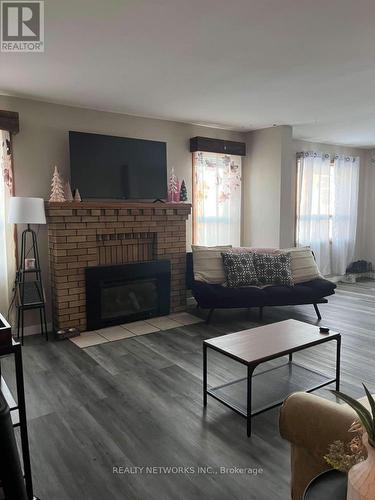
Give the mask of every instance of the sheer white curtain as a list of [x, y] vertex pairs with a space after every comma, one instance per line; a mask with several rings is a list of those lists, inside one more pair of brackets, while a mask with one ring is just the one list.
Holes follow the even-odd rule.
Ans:
[[14, 234], [14, 226], [7, 223], [8, 215], [9, 200], [13, 193], [13, 181], [11, 147], [10, 133], [0, 129], [0, 311], [5, 317], [7, 314], [11, 293], [15, 277], [16, 266]]
[[347, 265], [353, 260], [355, 252], [356, 235], [357, 225], [358, 198], [359, 176], [359, 157], [351, 157], [335, 156], [334, 161], [334, 179], [332, 229], [332, 273], [340, 275], [345, 274]]
[[202, 152], [194, 152], [193, 157], [193, 225], [194, 233], [193, 240], [195, 244], [211, 246], [229, 244], [240, 246], [241, 216], [241, 157], [237, 156]]
[[319, 268], [322, 274], [330, 274], [331, 270], [330, 259], [330, 186], [331, 182], [330, 161], [329, 155], [316, 152], [306, 152], [298, 155], [298, 177], [297, 210], [297, 246], [310, 246], [314, 253]]
[[353, 260], [355, 253], [358, 206], [359, 171], [360, 166], [359, 157], [337, 156], [331, 158], [329, 154], [325, 154], [318, 152], [306, 152], [297, 154], [298, 170], [297, 216], [296, 240], [298, 246], [310, 246], [314, 252], [320, 270], [323, 275], [335, 274], [340, 275], [344, 274], [349, 263]]

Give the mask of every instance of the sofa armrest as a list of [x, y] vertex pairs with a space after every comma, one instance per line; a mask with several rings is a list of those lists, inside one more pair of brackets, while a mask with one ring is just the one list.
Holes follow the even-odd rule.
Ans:
[[328, 450], [328, 446], [335, 440], [349, 441], [353, 436], [347, 431], [356, 418], [356, 414], [349, 406], [336, 403], [314, 395], [300, 392], [293, 394], [286, 399], [281, 409], [279, 423], [281, 436], [292, 444], [309, 450], [310, 454], [321, 460]]

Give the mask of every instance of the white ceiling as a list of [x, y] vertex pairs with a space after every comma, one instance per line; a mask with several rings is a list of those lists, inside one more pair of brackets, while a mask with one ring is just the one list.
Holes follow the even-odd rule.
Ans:
[[46, 0], [45, 5], [45, 54], [0, 53], [0, 92], [9, 94], [99, 109], [244, 130], [266, 127], [276, 124], [293, 124], [295, 137], [307, 140], [367, 147], [375, 147], [375, 0], [70, 0]]

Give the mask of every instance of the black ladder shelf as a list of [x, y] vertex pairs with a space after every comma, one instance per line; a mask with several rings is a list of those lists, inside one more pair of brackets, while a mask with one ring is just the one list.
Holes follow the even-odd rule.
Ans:
[[[39, 309], [41, 332], [48, 341], [48, 335], [46, 319], [45, 302], [45, 296], [43, 287], [36, 234], [29, 226], [22, 234], [21, 246], [20, 267], [16, 275], [15, 289], [16, 289], [17, 325], [17, 339], [19, 339], [21, 334], [21, 343], [23, 346], [24, 336], [24, 310]], [[25, 264], [26, 258], [30, 253], [34, 256], [35, 262], [35, 267], [26, 269]], [[26, 252], [27, 237], [31, 235], [31, 248]]]
[[[21, 334], [21, 342], [23, 345], [24, 337], [24, 310], [39, 309], [40, 318], [41, 332], [46, 338], [48, 341], [48, 334], [46, 321], [45, 302], [44, 292], [41, 280], [39, 278], [39, 270], [26, 270], [19, 269], [16, 284], [17, 331], [17, 339], [19, 339]], [[36, 279], [26, 280], [25, 276], [30, 274], [31, 271], [36, 273]]]

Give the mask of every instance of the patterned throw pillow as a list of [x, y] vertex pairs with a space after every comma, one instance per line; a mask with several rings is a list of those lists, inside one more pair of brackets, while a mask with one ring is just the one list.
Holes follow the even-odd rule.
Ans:
[[290, 253], [271, 254], [267, 253], [263, 254], [254, 254], [253, 258], [257, 276], [260, 285], [285, 285], [292, 286], [294, 285], [291, 267], [291, 257]]
[[222, 253], [223, 264], [227, 282], [227, 286], [232, 288], [258, 285], [258, 281], [253, 259], [253, 254], [251, 253], [236, 254], [232, 253]]

